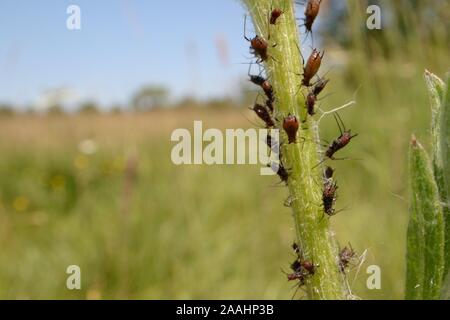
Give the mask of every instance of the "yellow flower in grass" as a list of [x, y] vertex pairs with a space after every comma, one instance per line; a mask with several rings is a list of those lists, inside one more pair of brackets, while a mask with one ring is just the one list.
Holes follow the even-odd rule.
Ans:
[[64, 176], [60, 175], [56, 175], [52, 177], [50, 181], [50, 185], [52, 189], [60, 189], [64, 188], [66, 182]]
[[79, 170], [83, 170], [87, 168], [89, 165], [89, 161], [88, 157], [82, 154], [80, 154], [76, 156], [74, 160], [74, 164], [75, 168]]
[[26, 211], [29, 207], [30, 203], [29, 199], [24, 196], [18, 196], [14, 198], [13, 203], [13, 208], [18, 212], [22, 212]]

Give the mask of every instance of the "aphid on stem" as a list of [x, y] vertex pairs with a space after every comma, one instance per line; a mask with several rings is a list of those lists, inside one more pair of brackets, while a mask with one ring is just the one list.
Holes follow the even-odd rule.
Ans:
[[254, 108], [249, 108], [254, 111], [259, 118], [264, 122], [267, 128], [270, 128], [275, 126], [274, 120], [272, 118], [267, 108], [263, 105], [256, 103], [255, 103], [253, 107]]
[[283, 124], [283, 128], [288, 136], [288, 143], [291, 144], [296, 142], [296, 138], [299, 127], [299, 123], [297, 118], [293, 115], [289, 115], [284, 119]]
[[316, 97], [323, 91], [325, 87], [328, 83], [331, 80], [327, 79], [323, 79], [319, 77], [319, 80], [315, 83], [313, 87], [312, 92]]
[[281, 9], [277, 8], [276, 8], [272, 10], [270, 17], [270, 24], [275, 25], [279, 17], [284, 13]]
[[311, 92], [309, 92], [305, 100], [306, 106], [307, 111], [308, 115], [312, 116], [315, 115], [315, 105], [317, 101], [317, 98], [315, 94]]
[[352, 136], [351, 130], [346, 130], [345, 126], [342, 120], [339, 115], [335, 112], [334, 116], [339, 128], [340, 132], [340, 136], [331, 143], [325, 153], [325, 155], [329, 158], [333, 160], [344, 160], [342, 159], [338, 159], [334, 157], [335, 153], [343, 148], [350, 143], [351, 139], [355, 138], [358, 134], [353, 134]]
[[288, 281], [293, 281], [298, 280], [298, 286], [300, 287], [304, 285], [305, 285], [305, 275], [301, 272], [294, 272], [289, 274], [283, 271], [287, 277]]
[[341, 272], [345, 272], [345, 271], [352, 260], [356, 258], [355, 257], [356, 254], [353, 249], [350, 243], [348, 248], [347, 246], [342, 249], [339, 254], [339, 264], [340, 270]]
[[[267, 41], [262, 37], [256, 34], [254, 38], [248, 38], [246, 35], [246, 20], [247, 16], [245, 14], [244, 23], [244, 39], [250, 42], [250, 48], [251, 54], [254, 54], [258, 59], [257, 58], [257, 63], [263, 62], [271, 58], [275, 60], [275, 59], [268, 54], [268, 49], [269, 45]], [[275, 48], [276, 45], [271, 46]], [[270, 38], [270, 33], [269, 35], [269, 40]]]
[[250, 73], [250, 69], [249, 67], [248, 75], [250, 78], [250, 82], [262, 88], [267, 98], [266, 106], [273, 112], [273, 108], [274, 96], [273, 88], [269, 81], [267, 79], [260, 75], [251, 75]]
[[316, 49], [313, 49], [313, 51], [309, 57], [304, 67], [303, 74], [302, 85], [308, 87], [311, 85], [310, 82], [312, 78], [316, 75], [320, 68], [325, 51], [321, 52]]
[[[269, 167], [279, 176], [280, 180], [286, 184], [287, 185], [289, 178], [289, 174], [287, 170], [281, 162], [279, 163], [277, 163], [267, 164], [267, 167]], [[279, 156], [281, 160], [281, 152]], [[275, 167], [272, 165], [276, 164]]]
[[300, 264], [303, 269], [310, 275], [314, 275], [315, 271], [315, 268], [318, 267], [311, 262], [309, 261], [301, 261]]
[[[305, 16], [303, 20], [304, 22], [303, 27], [304, 25], [307, 32], [305, 38], [305, 40], [310, 33], [312, 37], [312, 35], [312, 27], [317, 16], [318, 16], [320, 9], [320, 7], [322, 0], [308, 0], [306, 4], [304, 14]], [[313, 42], [313, 38], [312, 38], [312, 42]]]
[[323, 207], [324, 211], [328, 216], [332, 216], [336, 214], [337, 213], [334, 207], [337, 197], [337, 191], [338, 187], [336, 183], [330, 180], [326, 180], [324, 184], [324, 187], [322, 195]]

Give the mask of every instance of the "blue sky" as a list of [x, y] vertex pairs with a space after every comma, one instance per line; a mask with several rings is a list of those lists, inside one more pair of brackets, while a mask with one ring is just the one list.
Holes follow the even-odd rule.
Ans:
[[[71, 88], [81, 100], [92, 99], [104, 105], [127, 103], [135, 90], [146, 84], [161, 84], [169, 87], [175, 98], [189, 95], [204, 98], [233, 94], [237, 88], [237, 79], [247, 73], [247, 67], [239, 63], [247, 62], [248, 43], [242, 39], [244, 10], [237, 0], [168, 0], [41, 0], [37, 1], [19, 0], [0, 0], [0, 101], [23, 105], [34, 103], [45, 91], [63, 87]], [[81, 8], [82, 30], [71, 31], [66, 28], [67, 7], [73, 3]], [[219, 54], [218, 43], [225, 44], [228, 54], [224, 56]]]

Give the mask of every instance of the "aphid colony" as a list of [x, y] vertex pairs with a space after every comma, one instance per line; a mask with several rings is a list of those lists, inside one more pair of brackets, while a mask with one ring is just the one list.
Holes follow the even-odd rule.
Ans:
[[[271, 129], [277, 127], [282, 127], [286, 135], [286, 141], [274, 141], [269, 131], [266, 141], [270, 150], [278, 149], [280, 162], [276, 170], [281, 181], [288, 184], [289, 180], [289, 169], [285, 167], [282, 160], [281, 147], [284, 143], [288, 145], [298, 143], [297, 137], [301, 126], [298, 118], [295, 114], [278, 115], [276, 105], [276, 97], [270, 80], [260, 74], [253, 76], [250, 72], [251, 64], [248, 73], [251, 82], [260, 88], [264, 93], [265, 100], [263, 104], [255, 102], [252, 109], [260, 120], [264, 123], [266, 128]], [[305, 107], [306, 115], [313, 117], [316, 113], [316, 105], [318, 97], [329, 83], [329, 79], [322, 78], [318, 75], [325, 52], [314, 48], [307, 60], [303, 62], [303, 68], [302, 73], [297, 75], [302, 76], [301, 85], [306, 88]], [[270, 35], [270, 28], [276, 28], [281, 22], [284, 12], [281, 8], [274, 8], [268, 14], [268, 30], [267, 41], [260, 34], [252, 38], [246, 37], [246, 21], [244, 21], [244, 37], [250, 44], [250, 51], [255, 57], [258, 65], [271, 59], [276, 63], [280, 63], [268, 51], [276, 47], [276, 44], [269, 45]], [[285, 273], [289, 281], [297, 281], [298, 288], [303, 286], [309, 277], [313, 276], [318, 266], [305, 258], [299, 246], [294, 243], [293, 248], [296, 254], [296, 260], [290, 265], [292, 273]], [[334, 171], [331, 167], [327, 167], [323, 170], [322, 181], [322, 206], [324, 214], [330, 217], [338, 213], [335, 208], [338, 186], [333, 177]], [[318, 165], [322, 164], [326, 159], [333, 160], [342, 160], [346, 158], [336, 158], [335, 154], [348, 145], [357, 134], [352, 134], [351, 130], [347, 130], [340, 116], [335, 114], [334, 116], [339, 129], [340, 135], [329, 144], [325, 146], [324, 157]], [[312, 27], [319, 13], [322, 0], [305, 0], [305, 8], [303, 22], [301, 26], [305, 27], [307, 36], [312, 33]], [[355, 255], [352, 248], [346, 247], [339, 252], [339, 268], [341, 272], [345, 272]], [[289, 205], [294, 201], [290, 198]]]
[[[301, 127], [298, 119], [296, 115], [290, 114], [283, 116], [281, 120], [275, 116], [275, 109], [276, 99], [272, 85], [268, 79], [260, 74], [254, 76], [250, 72], [251, 64], [248, 73], [250, 81], [264, 91], [265, 103], [254, 102], [252, 109], [260, 120], [265, 124], [265, 127], [270, 129], [275, 127], [278, 122], [287, 135], [287, 144], [294, 144], [298, 142], [297, 136], [298, 132]], [[318, 97], [329, 83], [329, 79], [321, 78], [317, 75], [321, 67], [324, 52], [314, 48], [308, 59], [304, 62], [301, 85], [307, 88], [308, 93], [305, 99], [305, 104], [306, 114], [310, 116], [314, 116], [316, 112], [316, 104]], [[346, 130], [345, 126], [342, 120], [339, 116], [335, 116], [336, 121], [341, 134], [327, 146], [324, 153], [325, 157], [331, 160], [342, 160], [346, 158], [336, 158], [335, 154], [349, 144], [352, 139], [358, 135], [352, 135], [351, 130]], [[268, 53], [269, 47], [269, 43], [261, 35], [256, 35], [252, 38], [246, 37], [246, 21], [244, 21], [244, 38], [250, 42], [250, 52], [257, 58], [256, 63], [259, 64], [268, 60], [272, 56]], [[334, 207], [337, 197], [337, 183], [330, 177], [328, 178], [324, 177], [322, 203], [324, 213], [331, 216], [337, 213]], [[305, 4], [305, 10], [304, 25], [308, 33], [311, 33], [313, 24], [320, 10], [321, 0], [308, 0]], [[279, 8], [274, 8], [268, 15], [268, 39], [270, 39], [270, 27], [276, 28], [282, 18], [284, 11]], [[281, 162], [277, 168], [277, 173], [281, 180], [287, 184], [289, 179], [289, 173], [287, 168]], [[281, 144], [273, 140], [269, 133], [267, 141], [269, 148], [273, 149], [275, 143]], [[282, 160], [281, 149], [278, 157]], [[314, 80], [316, 75], [318, 79]], [[318, 164], [320, 165], [325, 159]]]

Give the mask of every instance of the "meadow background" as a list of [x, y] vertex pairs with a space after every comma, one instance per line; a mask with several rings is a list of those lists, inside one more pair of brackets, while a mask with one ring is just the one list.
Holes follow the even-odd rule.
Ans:
[[[256, 94], [246, 81], [247, 65], [248, 45], [242, 37], [243, 9], [234, 1], [238, 25], [233, 33], [242, 47], [228, 49], [238, 58], [227, 66], [240, 75], [232, 79], [236, 87], [235, 94], [199, 98], [194, 94], [175, 99], [170, 97], [170, 86], [142, 82], [128, 101], [115, 106], [85, 100], [76, 108], [65, 106], [59, 90], [53, 90], [45, 108], [33, 108], [33, 103], [25, 104], [8, 97], [4, 86], [0, 88], [0, 298], [137, 299], [290, 299], [293, 291], [280, 270], [287, 269], [294, 256], [290, 248], [293, 238], [290, 210], [282, 205], [288, 193], [274, 177], [259, 176], [259, 166], [174, 166], [170, 159], [171, 148], [170, 133], [177, 128], [192, 128], [194, 120], [202, 120], [205, 128], [250, 128], [257, 119], [246, 108]], [[332, 162], [340, 186], [337, 208], [349, 208], [332, 218], [332, 226], [341, 245], [350, 243], [359, 254], [368, 249], [367, 259], [357, 278], [354, 271], [348, 276], [354, 293], [364, 299], [403, 299], [405, 264], [405, 240], [408, 212], [406, 164], [408, 143], [412, 132], [427, 146], [430, 115], [423, 74], [425, 68], [441, 76], [449, 70], [450, 6], [448, 1], [403, 0], [399, 1], [356, 1], [324, 0], [315, 41], [318, 46], [326, 49], [326, 64], [322, 69], [331, 80], [326, 93], [333, 93], [322, 101], [322, 108], [327, 109], [344, 104], [356, 95], [357, 105], [342, 112], [345, 123], [359, 134], [345, 154], [358, 160]], [[369, 3], [380, 4], [383, 14], [383, 30], [371, 32], [365, 28], [366, 8]], [[380, 265], [382, 272], [382, 290], [367, 290], [365, 268], [371, 264]], [[82, 290], [66, 290], [66, 267], [73, 264], [80, 266], [82, 273]], [[192, 3], [191, 14], [182, 21], [201, 20], [212, 8], [202, 10], [203, 1]], [[333, 119], [325, 119], [321, 127], [322, 137], [331, 140], [338, 132]], [[176, 59], [184, 59], [183, 52], [170, 52], [165, 61], [165, 44], [157, 48], [162, 57], [156, 63], [169, 64]], [[165, 29], [166, 39], [176, 33], [177, 29]], [[176, 10], [176, 2], [168, 10]], [[8, 33], [19, 32], [10, 27]], [[59, 83], [55, 73], [53, 83]]]

